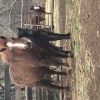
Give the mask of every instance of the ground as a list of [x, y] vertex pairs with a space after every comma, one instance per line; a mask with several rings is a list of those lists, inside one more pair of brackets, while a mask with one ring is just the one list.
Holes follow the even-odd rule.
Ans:
[[[65, 92], [65, 99], [63, 98], [65, 100], [100, 100], [100, 65], [100, 41], [100, 17], [100, 0], [54, 0], [54, 30], [59, 33], [65, 33], [70, 32], [72, 36], [71, 42], [72, 48], [73, 46], [72, 50], [74, 53], [74, 57], [75, 58], [71, 59], [71, 66], [73, 67], [71, 75], [70, 74], [67, 78], [69, 82], [69, 85], [71, 89], [69, 92]], [[65, 48], [67, 47], [67, 41], [66, 44], [64, 40], [63, 42], [62, 40], [61, 45], [62, 46]], [[41, 0], [32, 0], [35, 1], [33, 2], [37, 1], [37, 4]], [[5, 3], [9, 1], [10, 0], [4, 0], [5, 2]], [[26, 0], [26, 2], [29, 2], [29, 0]], [[68, 83], [67, 81], [67, 83], [65, 82], [67, 85]]]
[[99, 86], [100, 82], [100, 1], [98, 0], [82, 0], [81, 5], [81, 9], [80, 7], [81, 12], [80, 17], [80, 21], [82, 25], [82, 34], [84, 38], [87, 50], [89, 50], [90, 51], [93, 62], [93, 63], [95, 66], [95, 85], [93, 84], [95, 87], [95, 88], [89, 90], [91, 90], [90, 93], [90, 100], [100, 100], [100, 84]]
[[[72, 43], [73, 49], [75, 56], [73, 60], [71, 61], [73, 62], [72, 65], [74, 67], [72, 72], [72, 79], [69, 81], [72, 81], [71, 89], [72, 91], [72, 99], [70, 96], [70, 99], [75, 100], [100, 100], [100, 79], [100, 66], [99, 68], [100, 62], [100, 40], [100, 27], [99, 29], [100, 23], [100, 18], [99, 20], [100, 12], [100, 1], [98, 0], [64, 0], [59, 2], [58, 3], [54, 8], [56, 9], [55, 11], [57, 11], [57, 5], [58, 5], [59, 13], [57, 12], [56, 13], [54, 12], [54, 19], [56, 15], [56, 19], [55, 29], [55, 30], [61, 32], [59, 33], [67, 32], [71, 32], [72, 36]], [[57, 2], [57, 0], [54, 1]], [[58, 27], [57, 25], [58, 23]], [[58, 16], [59, 15], [59, 18]]]

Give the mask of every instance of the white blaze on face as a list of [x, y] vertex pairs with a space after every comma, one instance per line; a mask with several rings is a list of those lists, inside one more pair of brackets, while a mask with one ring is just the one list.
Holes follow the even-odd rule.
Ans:
[[16, 43], [9, 42], [6, 44], [9, 48], [13, 48], [16, 47], [22, 49], [28, 48], [26, 47], [29, 45], [22, 43]]

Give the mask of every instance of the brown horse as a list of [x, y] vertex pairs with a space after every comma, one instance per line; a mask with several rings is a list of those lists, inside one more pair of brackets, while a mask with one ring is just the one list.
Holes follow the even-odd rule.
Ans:
[[27, 48], [27, 43], [31, 42], [27, 40], [22, 38], [18, 38], [8, 39], [4, 37], [0, 37], [0, 50], [1, 60], [5, 63], [9, 65], [9, 71], [11, 79], [16, 85], [21, 86], [40, 86], [48, 88], [63, 89], [68, 89], [68, 87], [66, 85], [65, 87], [54, 84], [56, 83], [51, 79], [49, 79], [41, 76], [44, 76], [48, 74], [66, 75], [66, 72], [61, 72], [55, 71], [46, 66], [54, 65], [57, 66], [57, 65], [68, 66], [68, 65], [69, 64], [60, 62], [61, 59], [49, 54], [45, 53], [46, 51], [46, 49], [44, 49], [38, 46], [33, 43], [32, 48]]

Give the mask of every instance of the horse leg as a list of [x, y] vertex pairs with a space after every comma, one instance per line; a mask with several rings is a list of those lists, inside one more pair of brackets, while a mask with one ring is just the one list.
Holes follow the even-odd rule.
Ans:
[[60, 61], [54, 60], [53, 60], [49, 62], [48, 60], [47, 65], [51, 66], [49, 65], [53, 66], [51, 65], [56, 66], [60, 66], [64, 67], [62, 66], [70, 67], [68, 63], [64, 63]]
[[56, 48], [50, 47], [52, 48], [48, 47], [48, 52], [52, 55], [53, 55], [57, 57], [66, 58], [73, 57], [72, 52], [70, 51], [66, 51], [58, 49], [60, 48]]
[[48, 67], [44, 66], [40, 66], [40, 68], [38, 65], [38, 70], [43, 73], [50, 74], [52, 74], [63, 75], [67, 75], [67, 73], [66, 72], [62, 72], [56, 71], [53, 70]]
[[37, 86], [49, 88], [54, 89], [59, 89], [60, 90], [65, 89], [69, 89], [69, 87], [67, 86], [61, 86], [53, 84], [52, 83], [49, 79], [43, 79], [37, 82], [36, 83]]
[[53, 41], [66, 39], [70, 39], [71, 35], [70, 33], [65, 34], [61, 34], [55, 33], [49, 31], [47, 32], [48, 36], [49, 37], [47, 37], [49, 41]]
[[72, 51], [65, 51], [62, 49], [48, 42], [44, 42], [46, 43], [41, 43], [43, 44], [39, 43], [37, 44], [41, 46], [48, 51], [48, 53], [52, 54], [52, 55], [64, 58], [73, 57], [73, 55]]

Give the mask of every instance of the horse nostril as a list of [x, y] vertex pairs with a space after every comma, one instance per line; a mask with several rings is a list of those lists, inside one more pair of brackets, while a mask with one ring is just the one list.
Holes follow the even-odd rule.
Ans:
[[5, 48], [0, 48], [0, 52], [2, 52], [7, 49]]
[[31, 49], [32, 47], [32, 43], [28, 42], [26, 44], [26, 48]]

